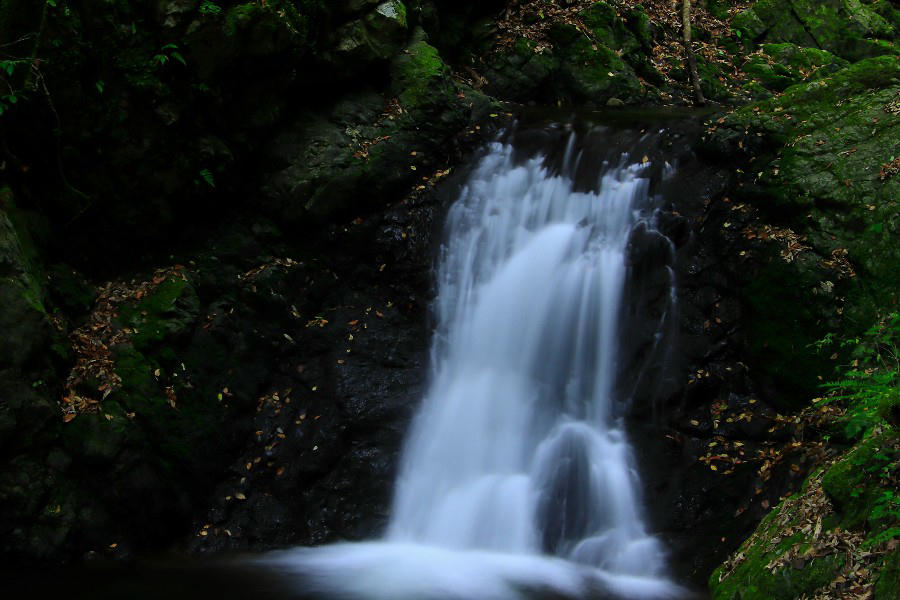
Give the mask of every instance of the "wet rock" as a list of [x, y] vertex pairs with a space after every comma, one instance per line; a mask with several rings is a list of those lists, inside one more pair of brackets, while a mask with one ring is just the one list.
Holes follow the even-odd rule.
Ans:
[[[191, 550], [205, 553], [226, 550], [257, 550], [296, 544], [308, 545], [348, 539], [363, 539], [379, 533], [385, 525], [402, 439], [422, 390], [428, 339], [425, 307], [430, 281], [428, 277], [429, 254], [418, 249], [428, 242], [435, 212], [431, 202], [402, 205], [363, 223], [333, 228], [317, 261], [296, 268], [288, 282], [276, 268], [271, 284], [253, 283], [264, 296], [283, 295], [285, 304], [268, 309], [268, 316], [301, 310], [300, 329], [292, 328], [279, 368], [270, 377], [271, 386], [261, 397], [251, 424], [254, 432], [209, 501], [209, 509], [196, 513], [194, 531], [186, 543]], [[401, 238], [390, 233], [396, 228], [406, 234]]]

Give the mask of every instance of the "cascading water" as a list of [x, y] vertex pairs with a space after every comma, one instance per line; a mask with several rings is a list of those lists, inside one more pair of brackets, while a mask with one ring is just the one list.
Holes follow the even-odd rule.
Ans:
[[649, 193], [649, 161], [623, 154], [600, 170], [587, 190], [576, 189], [575, 178], [581, 159], [572, 134], [556, 169], [542, 156], [516, 162], [512, 145], [495, 142], [476, 168], [448, 216], [448, 236], [440, 257], [431, 383], [404, 452], [390, 523], [384, 541], [289, 551], [271, 560], [302, 575], [307, 589], [347, 598], [514, 598], [527, 591], [546, 591], [567, 597], [617, 594], [627, 597], [672, 597], [681, 591], [663, 578], [664, 556], [660, 543], [646, 531], [639, 496], [639, 484], [623, 426], [622, 403], [615, 396], [622, 307], [626, 276], [626, 253], [631, 233], [639, 223], [651, 223], [654, 207]]

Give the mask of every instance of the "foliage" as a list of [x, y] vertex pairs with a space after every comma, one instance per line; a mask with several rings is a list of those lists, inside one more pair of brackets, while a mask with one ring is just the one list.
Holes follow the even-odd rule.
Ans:
[[199, 13], [206, 15], [211, 15], [215, 16], [221, 14], [223, 10], [221, 6], [211, 0], [203, 0], [199, 8]]
[[846, 412], [839, 422], [847, 439], [859, 439], [881, 422], [892, 419], [891, 413], [900, 405], [900, 334], [900, 313], [890, 313], [861, 336], [836, 342], [834, 334], [828, 334], [816, 344], [821, 350], [831, 351], [830, 346], [837, 345], [843, 348], [851, 348], [852, 362], [843, 367], [836, 367], [839, 377], [823, 385], [828, 394], [818, 400], [819, 404], [838, 402], [846, 407]]
[[183, 65], [187, 67], [187, 62], [181, 53], [179, 52], [178, 45], [173, 43], [169, 43], [161, 47], [160, 51], [153, 58], [154, 62], [163, 67], [170, 59], [174, 59]]

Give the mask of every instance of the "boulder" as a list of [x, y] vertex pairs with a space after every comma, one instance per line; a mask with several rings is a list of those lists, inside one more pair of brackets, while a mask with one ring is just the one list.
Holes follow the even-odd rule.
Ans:
[[783, 228], [780, 242], [770, 245], [768, 262], [745, 292], [750, 316], [751, 347], [758, 367], [785, 389], [803, 389], [801, 397], [816, 393], [819, 377], [827, 373], [829, 361], [815, 353], [813, 344], [829, 331], [855, 335], [867, 328], [881, 308], [895, 304], [900, 283], [900, 250], [897, 245], [900, 180], [893, 173], [900, 119], [900, 66], [894, 56], [865, 59], [822, 80], [794, 85], [777, 98], [743, 108], [712, 125], [705, 151], [712, 156], [754, 161], [735, 196], [753, 203], [768, 219]]
[[[7, 187], [0, 191], [0, 305], [3, 309], [0, 313], [0, 329], [3, 333], [4, 342], [0, 348], [0, 369], [21, 369], [38, 353], [45, 348], [49, 340], [50, 327], [44, 302], [45, 293], [40, 269], [36, 255], [27, 232], [22, 225], [12, 201], [12, 195]], [[19, 222], [19, 226], [14, 225], [14, 220]]]
[[801, 47], [790, 43], [781, 43], [777, 44], [763, 44], [761, 54], [753, 54], [743, 67], [743, 71], [756, 80], [767, 89], [775, 91], [783, 91], [789, 86], [805, 81], [814, 81], [832, 74], [849, 65], [847, 61], [827, 51], [814, 48]]
[[761, 0], [748, 9], [734, 17], [732, 27], [748, 42], [763, 42], [788, 43], [825, 50], [852, 61], [873, 56], [898, 53], [894, 43], [900, 23], [898, 12], [885, 2], [876, 2], [865, 4], [857, 0]]
[[443, 151], [442, 146], [465, 126], [476, 104], [457, 86], [436, 50], [419, 34], [390, 64], [390, 97], [367, 91], [343, 97], [330, 112], [309, 111], [299, 117], [270, 147], [268, 163], [277, 169], [268, 175], [263, 186], [264, 206], [274, 218], [294, 224], [316, 224], [361, 216], [382, 205], [413, 180], [420, 177], [419, 168], [433, 162]]
[[334, 55], [337, 66], [355, 71], [365, 69], [371, 62], [388, 60], [399, 52], [406, 41], [408, 31], [406, 6], [399, 0], [389, 0], [378, 5], [363, 17], [350, 22], [338, 29], [335, 33], [336, 42], [332, 51]]
[[650, 41], [649, 20], [644, 12], [638, 8], [631, 11], [622, 19], [607, 2], [597, 2], [577, 14], [586, 30], [564, 23], [554, 23], [549, 30], [550, 46], [520, 37], [512, 44], [494, 53], [486, 62], [487, 92], [499, 97], [520, 102], [538, 100], [550, 103], [562, 102], [599, 106], [614, 98], [633, 104], [648, 96], [648, 88], [640, 81], [639, 76], [656, 83], [662, 80], [649, 61]]

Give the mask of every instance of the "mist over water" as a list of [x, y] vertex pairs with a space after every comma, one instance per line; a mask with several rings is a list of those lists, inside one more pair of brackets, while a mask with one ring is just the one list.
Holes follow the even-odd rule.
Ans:
[[517, 161], [513, 145], [497, 142], [484, 155], [449, 212], [437, 273], [436, 330], [432, 347], [430, 384], [404, 450], [389, 527], [382, 541], [301, 549], [271, 555], [265, 560], [299, 576], [303, 589], [332, 598], [512, 598], [547, 593], [560, 597], [676, 597], [681, 590], [665, 579], [665, 549], [648, 531], [641, 506], [640, 483], [623, 424], [625, 398], [614, 397], [621, 339], [629, 333], [620, 329], [629, 237], [635, 226], [653, 227], [654, 201], [650, 194], [649, 160], [622, 153], [598, 167], [589, 186], [575, 180], [584, 159], [573, 134], [555, 164], [542, 155]]

